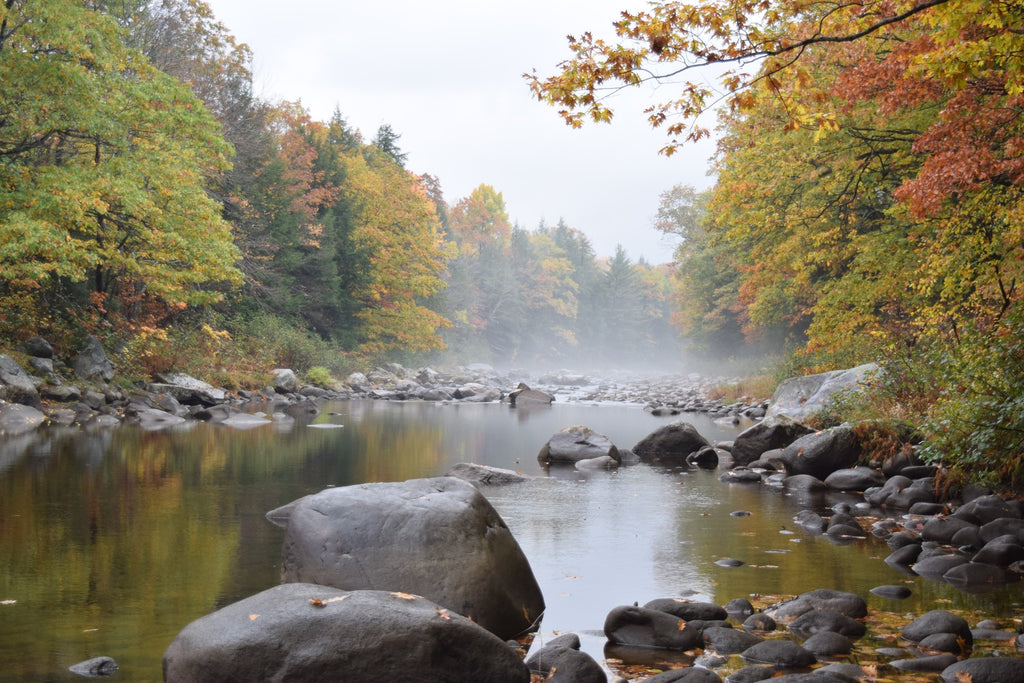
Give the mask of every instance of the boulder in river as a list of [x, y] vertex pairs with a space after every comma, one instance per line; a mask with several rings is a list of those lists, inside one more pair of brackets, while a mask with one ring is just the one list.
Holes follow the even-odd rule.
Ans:
[[508, 394], [508, 399], [511, 406], [516, 407], [544, 405], [550, 405], [554, 400], [554, 396], [545, 392], [533, 389], [524, 383], [520, 383], [517, 388]]
[[687, 465], [690, 456], [710, 447], [710, 443], [702, 436], [692, 424], [680, 420], [661, 427], [644, 438], [633, 447], [632, 452], [643, 462], [662, 465], [675, 466]]
[[749, 427], [734, 438], [731, 453], [734, 462], [736, 466], [747, 465], [757, 460], [765, 453], [771, 450], [784, 448], [802, 436], [813, 432], [810, 428], [798, 423], [786, 416], [781, 416], [774, 418], [768, 418]]
[[453, 476], [400, 482], [365, 484], [327, 489], [300, 499], [268, 513], [268, 519], [286, 528], [282, 557], [282, 581], [315, 583], [350, 590], [376, 590], [399, 591], [423, 596], [476, 622], [502, 638], [512, 638], [528, 630], [544, 612], [544, 600], [528, 561], [501, 517], [474, 486]]
[[365, 683], [389, 683], [402, 680], [445, 681], [484, 681], [527, 683], [531, 678], [526, 666], [505, 642], [473, 622], [426, 599], [403, 592], [347, 591], [303, 582], [277, 586], [227, 606], [187, 625], [167, 648], [163, 658], [164, 683], [220, 683], [224, 681], [259, 681], [286, 680], [295, 683], [317, 683], [328, 680], [347, 680]]
[[621, 462], [621, 457], [617, 448], [607, 437], [594, 431], [588, 427], [581, 425], [575, 425], [563, 429], [553, 435], [542, 448], [538, 455], [538, 461], [545, 465], [574, 464], [580, 461], [609, 456], [617, 463]]

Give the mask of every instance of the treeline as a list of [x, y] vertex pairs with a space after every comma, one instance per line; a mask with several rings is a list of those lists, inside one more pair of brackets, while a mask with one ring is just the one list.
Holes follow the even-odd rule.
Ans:
[[500, 193], [485, 184], [449, 207], [437, 178], [407, 170], [398, 132], [385, 125], [368, 141], [337, 110], [329, 121], [317, 121], [298, 103], [265, 101], [255, 95], [250, 50], [234, 38], [201, 0], [11, 0], [0, 6], [0, 309], [0, 337], [10, 344], [37, 334], [68, 346], [86, 334], [99, 335], [138, 371], [205, 368], [207, 375], [259, 361], [304, 369], [314, 364], [340, 368], [352, 359], [410, 356], [529, 364], [590, 361], [618, 364], [649, 356], [659, 344], [675, 345], [667, 268], [631, 262], [622, 250], [610, 259], [598, 259], [584, 234], [562, 224], [528, 230], [511, 225]]
[[624, 17], [618, 28], [622, 44], [574, 41], [575, 55], [557, 76], [534, 84], [539, 97], [569, 109], [568, 117], [603, 117], [606, 103], [592, 94], [617, 79], [629, 85], [678, 73], [679, 63], [722, 65], [718, 93], [699, 81], [676, 90], [680, 98], [653, 106], [651, 120], [669, 131], [666, 153], [707, 132], [692, 118], [720, 102], [716, 185], [704, 195], [682, 187], [664, 195], [660, 214], [661, 226], [683, 238], [677, 252], [680, 319], [687, 334], [706, 348], [729, 348], [749, 341], [793, 353], [790, 370], [817, 371], [877, 361], [885, 368], [869, 400], [845, 406], [853, 414], [911, 419], [927, 437], [923, 452], [995, 484], [1021, 485], [1024, 480], [1024, 95], [1024, 8], [1020, 2], [871, 2], [834, 5], [777, 0], [766, 3], [743, 0], [737, 3], [667, 3]]

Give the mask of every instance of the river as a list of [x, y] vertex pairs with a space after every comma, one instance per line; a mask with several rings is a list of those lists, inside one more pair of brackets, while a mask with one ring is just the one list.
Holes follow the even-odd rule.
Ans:
[[[738, 429], [715, 424], [701, 414], [657, 419], [634, 405], [561, 404], [521, 411], [502, 404], [449, 404], [355, 401], [327, 404], [313, 423], [282, 422], [245, 430], [198, 422], [151, 433], [130, 425], [96, 430], [54, 428], [0, 441], [0, 679], [31, 682], [80, 680], [67, 667], [100, 654], [115, 658], [120, 668], [117, 680], [160, 682], [162, 653], [181, 628], [194, 619], [278, 583], [282, 530], [265, 521], [264, 512], [324, 487], [435, 476], [461, 461], [519, 470], [536, 477], [525, 484], [487, 490], [488, 498], [506, 521], [532, 565], [548, 604], [539, 639], [570, 631], [583, 634], [584, 648], [600, 661], [606, 654], [601, 631], [606, 614], [615, 606], [665, 597], [687, 596], [722, 604], [736, 597], [790, 595], [821, 587], [854, 591], [868, 598], [872, 608], [895, 618], [940, 607], [983, 616], [1009, 616], [1020, 610], [1020, 586], [991, 594], [967, 595], [943, 584], [900, 573], [881, 561], [889, 549], [877, 538], [842, 546], [798, 531], [791, 518], [804, 504], [824, 511], [825, 499], [800, 501], [755, 485], [725, 485], [714, 471], [666, 470], [637, 465], [610, 472], [543, 471], [535, 454], [556, 430], [582, 423], [627, 448], [671, 419], [686, 419], [711, 441], [731, 439]], [[897, 604], [868, 594], [870, 587], [899, 582], [913, 589], [912, 597]], [[732, 569], [714, 564], [721, 558], [738, 558], [746, 564]]]

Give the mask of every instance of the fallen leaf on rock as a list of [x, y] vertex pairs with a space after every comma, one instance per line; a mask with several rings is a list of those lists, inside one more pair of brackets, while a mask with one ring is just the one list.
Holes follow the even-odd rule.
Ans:
[[258, 614], [251, 614], [250, 613], [249, 618], [251, 621], [254, 621], [260, 617], [260, 615]]
[[410, 601], [415, 600], [421, 596], [410, 594], [403, 592], [391, 592], [390, 595], [397, 598]]
[[439, 607], [435, 607], [436, 612], [442, 619], [447, 620], [451, 619], [449, 611], [447, 609], [443, 609]]
[[309, 601], [312, 606], [321, 608], [330, 603], [339, 602], [349, 597], [347, 594], [342, 596], [337, 596], [330, 598], [326, 600], [322, 600], [315, 598], [310, 599]]

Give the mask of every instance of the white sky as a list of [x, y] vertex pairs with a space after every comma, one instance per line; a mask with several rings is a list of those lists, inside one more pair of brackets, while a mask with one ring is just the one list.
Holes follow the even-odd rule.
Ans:
[[301, 100], [316, 120], [328, 120], [337, 105], [347, 122], [369, 141], [383, 123], [400, 135], [399, 146], [408, 156], [407, 169], [437, 176], [451, 205], [484, 182], [502, 193], [512, 221], [527, 229], [561, 220], [587, 234], [598, 256], [610, 256], [621, 243], [634, 261], [642, 256], [652, 263], [670, 262], [674, 242], [652, 228], [660, 193], [678, 184], [708, 187], [707, 160], [713, 146], [686, 147], [669, 159], [656, 153], [666, 140], [663, 132], [650, 130], [640, 112], [653, 95], [638, 92], [620, 98], [613, 124], [593, 124], [576, 131], [566, 126], [554, 108], [534, 100], [521, 74], [536, 69], [541, 76], [554, 75], [557, 63], [569, 57], [566, 35], [587, 32], [609, 37], [620, 10], [644, 8], [643, 0], [290, 0], [207, 0], [217, 17], [237, 39], [252, 47], [258, 94], [269, 100]]

